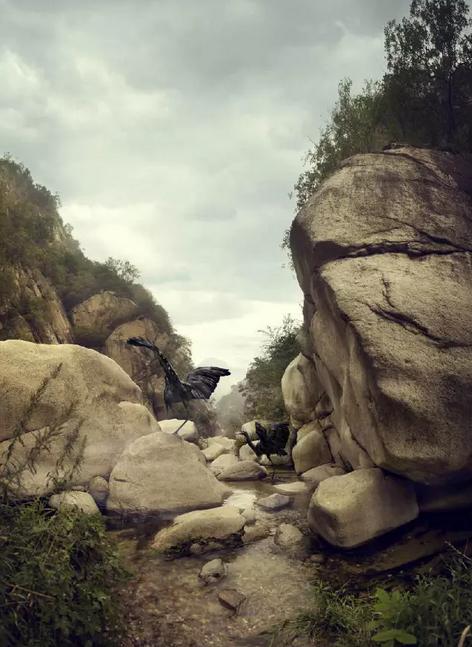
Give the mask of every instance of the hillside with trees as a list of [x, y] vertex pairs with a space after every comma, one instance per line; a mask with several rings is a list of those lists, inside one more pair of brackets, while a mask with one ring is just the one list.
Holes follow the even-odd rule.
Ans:
[[76, 343], [109, 354], [139, 383], [156, 414], [162, 414], [162, 403], [156, 394], [163, 386], [153, 378], [154, 368], [150, 359], [129, 360], [122, 348], [125, 335], [143, 331], [157, 339], [179, 372], [185, 373], [191, 366], [190, 342], [176, 332], [166, 311], [138, 281], [140, 272], [128, 261], [111, 258], [103, 263], [87, 259], [73, 235], [70, 225], [64, 225], [58, 211], [60, 204], [59, 197], [35, 182], [27, 168], [7, 155], [0, 159], [0, 268], [3, 277], [0, 286], [0, 340], [14, 338], [43, 343]]
[[[337, 101], [326, 126], [321, 130], [319, 138], [306, 157], [306, 169], [301, 173], [295, 186], [297, 210], [301, 209], [323, 180], [335, 170], [341, 161], [355, 154], [379, 151], [393, 142], [468, 153], [472, 152], [472, 24], [467, 3], [463, 0], [412, 0], [409, 17], [388, 22], [384, 30], [385, 38], [384, 42], [386, 69], [382, 79], [366, 81], [362, 90], [355, 95], [352, 90], [352, 81], [346, 78], [340, 82]], [[283, 245], [288, 246], [288, 231]]]

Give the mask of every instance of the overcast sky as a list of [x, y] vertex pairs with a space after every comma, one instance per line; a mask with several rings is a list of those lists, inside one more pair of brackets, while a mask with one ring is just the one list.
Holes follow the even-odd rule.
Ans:
[[87, 256], [100, 261], [110, 256], [127, 259], [139, 268], [143, 282], [168, 311], [178, 331], [191, 339], [195, 363], [217, 362], [232, 369], [234, 379], [228, 379], [220, 394], [243, 375], [263, 340], [257, 330], [280, 324], [285, 313], [300, 319], [301, 293], [291, 272], [281, 266], [287, 261], [279, 242], [293, 217], [294, 203], [287, 197], [302, 168], [302, 159], [336, 99], [338, 81], [349, 76], [358, 88], [366, 78], [379, 78], [383, 69], [383, 27], [388, 19], [408, 14], [408, 0], [195, 0], [0, 0], [0, 153], [8, 151], [30, 169], [35, 179], [61, 195], [63, 219], [71, 225]]

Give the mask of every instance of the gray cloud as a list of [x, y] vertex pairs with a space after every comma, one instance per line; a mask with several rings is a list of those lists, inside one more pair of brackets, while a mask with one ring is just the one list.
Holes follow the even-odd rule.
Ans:
[[0, 0], [0, 75], [3, 83], [0, 98], [0, 139], [2, 146], [29, 167], [36, 179], [62, 195], [64, 220], [70, 221], [86, 252], [93, 258], [124, 257], [138, 266], [145, 282], [169, 311], [177, 327], [193, 338], [196, 355], [225, 357], [242, 373], [259, 345], [257, 329], [281, 320], [285, 312], [299, 313], [300, 293], [293, 276], [281, 267], [285, 258], [278, 245], [294, 213], [288, 195], [302, 167], [302, 158], [330, 111], [340, 79], [349, 75], [357, 88], [365, 78], [380, 75], [383, 68], [383, 27], [388, 19], [407, 14], [408, 0], [392, 3], [387, 0], [276, 1], [268, 0], [154, 0], [81, 0]]

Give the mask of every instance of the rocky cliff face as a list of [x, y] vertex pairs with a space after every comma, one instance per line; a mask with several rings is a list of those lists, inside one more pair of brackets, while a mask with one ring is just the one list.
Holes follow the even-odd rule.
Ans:
[[375, 466], [426, 486], [463, 482], [472, 478], [472, 428], [470, 422], [472, 397], [472, 161], [462, 157], [423, 149], [404, 148], [350, 158], [326, 181], [293, 222], [291, 244], [298, 281], [304, 293], [304, 352], [287, 370], [283, 385], [286, 405], [296, 427], [315, 421], [330, 447], [331, 459], [348, 471]]

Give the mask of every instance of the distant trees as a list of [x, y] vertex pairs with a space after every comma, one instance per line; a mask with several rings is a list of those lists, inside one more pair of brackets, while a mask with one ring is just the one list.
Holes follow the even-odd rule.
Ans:
[[[413, 0], [410, 9], [410, 16], [399, 21], [391, 20], [385, 28], [385, 49], [387, 68], [382, 80], [366, 82], [360, 93], [352, 95], [352, 82], [348, 79], [341, 81], [337, 100], [328, 123], [322, 130], [318, 140], [306, 156], [306, 169], [301, 173], [295, 186], [297, 209], [303, 207], [309, 197], [326, 177], [335, 170], [340, 161], [353, 154], [380, 150], [391, 141], [399, 141], [417, 145], [446, 148], [456, 151], [472, 151], [472, 37], [468, 6], [465, 0]], [[288, 245], [288, 231], [282, 245]]]
[[285, 369], [299, 352], [297, 337], [300, 326], [290, 316], [286, 316], [279, 327], [268, 327], [265, 331], [261, 331], [265, 336], [260, 355], [254, 358], [249, 367], [244, 381], [240, 388], [241, 392], [245, 399], [245, 414], [247, 419], [259, 418], [273, 420], [282, 420], [286, 417], [281, 388], [281, 379]]

